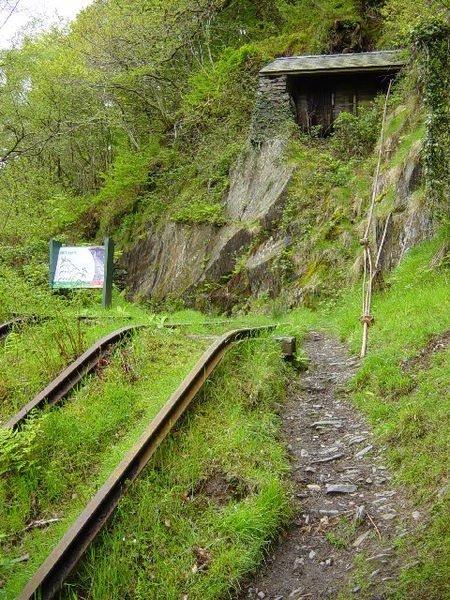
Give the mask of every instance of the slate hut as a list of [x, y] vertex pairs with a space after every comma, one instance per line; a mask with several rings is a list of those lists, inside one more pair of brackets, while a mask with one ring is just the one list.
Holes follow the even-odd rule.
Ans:
[[357, 115], [361, 107], [369, 103], [378, 93], [386, 90], [390, 80], [400, 70], [404, 63], [398, 51], [376, 51], [370, 52], [325, 55], [310, 55], [286, 57], [279, 58], [265, 67], [260, 72], [257, 106], [267, 113], [272, 111], [269, 121], [273, 121], [284, 117], [294, 109], [297, 122], [303, 130], [310, 132], [312, 127], [319, 127], [320, 134], [327, 136], [332, 130], [334, 121], [342, 110]]

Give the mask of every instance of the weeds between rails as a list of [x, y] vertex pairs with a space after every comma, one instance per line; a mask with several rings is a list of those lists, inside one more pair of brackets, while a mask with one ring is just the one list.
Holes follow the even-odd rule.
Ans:
[[[185, 338], [164, 330], [143, 330], [133, 344], [114, 352], [109, 363], [98, 378], [91, 379], [88, 385], [76, 391], [75, 402], [65, 403], [61, 410], [44, 412], [38, 420], [31, 419], [20, 432], [0, 431], [8, 437], [6, 451], [1, 455], [0, 500], [5, 509], [0, 516], [1, 543], [4, 557], [0, 562], [6, 569], [0, 576], [0, 582], [12, 596], [18, 594], [29, 577], [79, 514], [88, 500], [104, 482], [186, 374], [206, 346], [206, 340]], [[49, 514], [63, 519], [44, 531], [37, 529], [25, 531], [28, 524], [37, 520], [49, 518]], [[29, 557], [25, 563], [16, 561], [25, 555]]]

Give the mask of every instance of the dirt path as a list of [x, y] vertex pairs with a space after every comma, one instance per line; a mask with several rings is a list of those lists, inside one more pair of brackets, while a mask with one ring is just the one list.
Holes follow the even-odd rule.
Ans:
[[292, 478], [295, 495], [299, 501], [295, 522], [274, 546], [263, 569], [243, 588], [242, 599], [279, 600], [358, 598], [381, 599], [399, 567], [392, 544], [395, 536], [404, 533], [403, 519], [420, 518], [417, 514], [402, 516], [405, 510], [400, 494], [391, 484], [391, 478], [373, 441], [369, 428], [346, 394], [345, 387], [350, 377], [356, 372], [358, 360], [348, 357], [346, 348], [335, 340], [312, 332], [306, 339], [303, 346], [312, 360], [309, 370], [291, 383], [287, 400], [282, 409], [283, 433], [292, 458]]

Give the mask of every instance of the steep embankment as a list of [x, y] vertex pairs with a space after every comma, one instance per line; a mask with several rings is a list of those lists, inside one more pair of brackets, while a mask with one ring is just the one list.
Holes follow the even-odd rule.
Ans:
[[[158, 302], [169, 296], [178, 296], [188, 305], [203, 309], [213, 306], [222, 311], [230, 311], [235, 304], [241, 304], [251, 297], [275, 297], [281, 294], [290, 307], [304, 302], [311, 305], [322, 295], [329, 296], [343, 284], [359, 276], [358, 246], [371, 189], [374, 163], [370, 140], [365, 140], [368, 128], [372, 127], [371, 140], [378, 125], [376, 107], [362, 119], [350, 116], [329, 140], [308, 140], [282, 122], [277, 128], [284, 127], [284, 133], [267, 135], [261, 146], [248, 142], [246, 150], [232, 168], [229, 191], [224, 199], [224, 226], [182, 224], [170, 222], [151, 226], [143, 240], [139, 242], [121, 259], [133, 297]], [[381, 263], [384, 269], [395, 266], [407, 250], [431, 234], [432, 230], [429, 212], [425, 204], [421, 151], [423, 140], [422, 116], [415, 100], [407, 102], [397, 96], [393, 103], [387, 126], [386, 150], [377, 191], [376, 227], [373, 235], [375, 246], [380, 243], [387, 219], [387, 232]], [[344, 132], [349, 125], [353, 127], [354, 136], [361, 138], [363, 147], [355, 153], [352, 146], [358, 143]], [[261, 116], [256, 112], [252, 120], [257, 123]]]
[[[207, 291], [209, 286], [218, 287], [233, 275], [238, 261], [253, 246], [256, 250], [258, 237], [263, 230], [266, 235], [279, 228], [287, 189], [294, 169], [294, 165], [284, 164], [282, 160], [285, 145], [279, 137], [269, 141], [260, 149], [249, 148], [247, 156], [241, 157], [241, 162], [235, 165], [231, 177], [230, 190], [226, 197], [224, 215], [227, 225], [220, 227], [212, 225], [185, 225], [171, 222], [158, 226], [152, 226], [143, 241], [137, 243], [131, 251], [125, 254], [122, 262], [127, 272], [127, 280], [134, 295], [139, 298], [161, 300], [170, 294], [180, 296], [189, 304], [202, 308], [198, 293], [203, 288]], [[258, 278], [257, 268], [258, 262], [253, 258], [254, 266], [247, 271], [250, 286], [255, 294], [267, 285], [263, 277]], [[202, 302], [206, 303], [207, 293]]]

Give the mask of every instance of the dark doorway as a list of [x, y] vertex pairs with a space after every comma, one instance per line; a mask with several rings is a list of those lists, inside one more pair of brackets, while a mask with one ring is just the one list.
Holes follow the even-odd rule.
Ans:
[[368, 105], [378, 93], [386, 91], [393, 73], [355, 73], [349, 74], [341, 73], [302, 75], [293, 75], [288, 77], [288, 86], [296, 108], [297, 121], [303, 131], [310, 133], [319, 127], [318, 133], [323, 136], [329, 135], [333, 129], [333, 124], [338, 115], [344, 111], [357, 115], [362, 107]]

